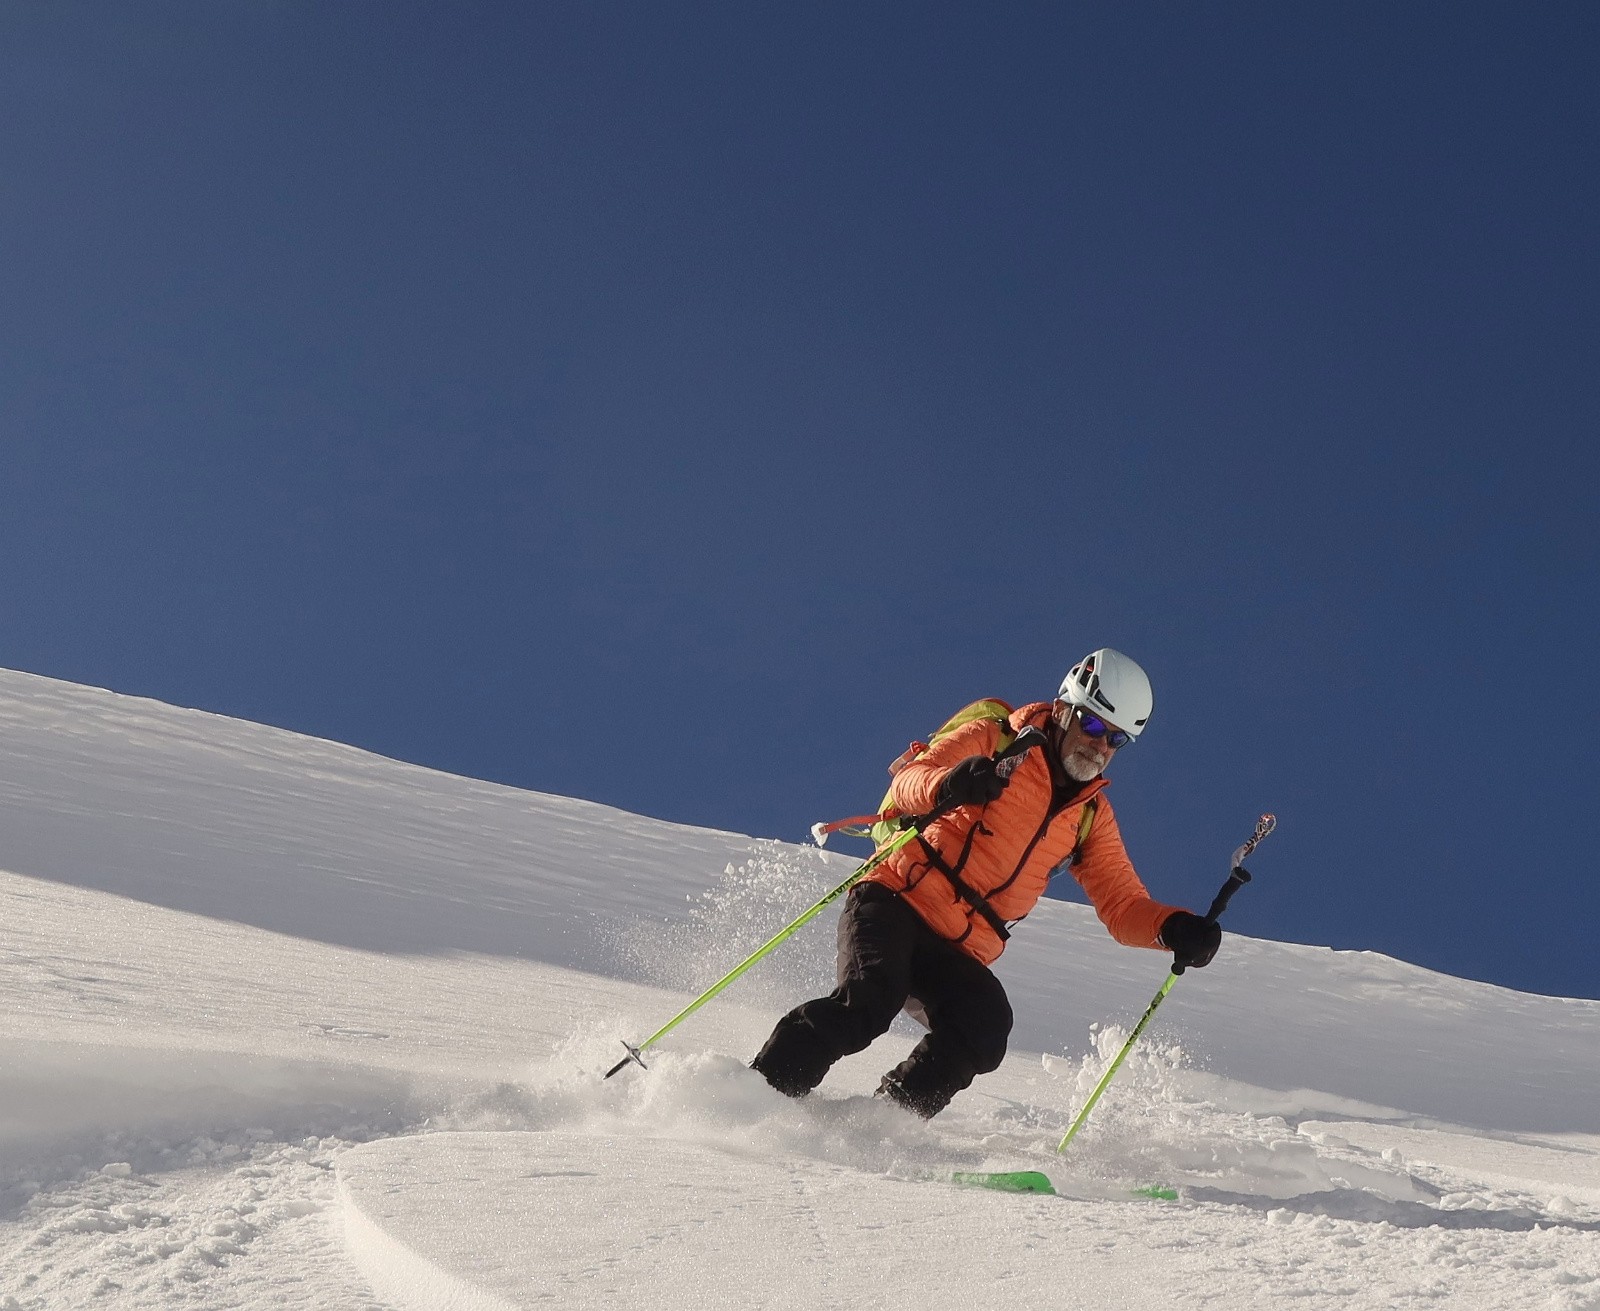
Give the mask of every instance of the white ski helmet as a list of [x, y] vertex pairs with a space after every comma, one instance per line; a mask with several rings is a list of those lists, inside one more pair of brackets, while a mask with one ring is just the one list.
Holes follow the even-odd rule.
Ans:
[[1144, 728], [1153, 707], [1153, 693], [1146, 672], [1132, 659], [1111, 648], [1100, 648], [1074, 665], [1062, 682], [1057, 699], [1072, 706], [1083, 706], [1104, 717], [1114, 726], [1137, 738]]

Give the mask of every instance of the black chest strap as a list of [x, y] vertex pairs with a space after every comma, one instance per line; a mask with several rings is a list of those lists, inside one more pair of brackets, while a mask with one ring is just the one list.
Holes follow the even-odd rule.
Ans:
[[[987, 922], [1003, 943], [1011, 936], [1009, 927], [980, 894], [962, 879], [956, 868], [952, 867], [932, 845], [919, 835], [919, 842], [925, 853], [928, 861], [951, 885], [959, 897]], [[968, 849], [972, 842], [969, 834]]]

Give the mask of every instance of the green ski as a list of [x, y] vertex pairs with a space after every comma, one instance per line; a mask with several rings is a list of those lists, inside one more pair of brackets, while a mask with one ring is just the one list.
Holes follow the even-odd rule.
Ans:
[[1013, 1172], [956, 1172], [950, 1176], [950, 1182], [962, 1185], [980, 1187], [996, 1191], [1057, 1196], [1054, 1186], [1046, 1175], [1037, 1171], [1017, 1171]]
[[[1038, 1171], [1012, 1171], [1008, 1172], [956, 1172], [948, 1176], [949, 1181], [958, 1185], [978, 1187], [1003, 1192], [1055, 1196], [1059, 1195], [1048, 1175]], [[1179, 1192], [1170, 1186], [1149, 1185], [1127, 1190], [1130, 1197], [1158, 1200], [1175, 1201], [1179, 1199]]]

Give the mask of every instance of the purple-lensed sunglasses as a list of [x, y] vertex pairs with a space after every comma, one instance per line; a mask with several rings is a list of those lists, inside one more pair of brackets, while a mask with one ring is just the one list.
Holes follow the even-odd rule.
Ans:
[[1122, 730], [1114, 728], [1105, 721], [1082, 707], [1077, 707], [1074, 712], [1085, 734], [1092, 738], [1104, 737], [1111, 748], [1118, 749], [1134, 741], [1133, 736]]

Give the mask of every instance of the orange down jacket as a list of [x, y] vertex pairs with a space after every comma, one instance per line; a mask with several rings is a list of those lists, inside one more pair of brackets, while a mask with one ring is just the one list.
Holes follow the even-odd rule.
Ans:
[[[1128, 859], [1102, 777], [1090, 783], [1054, 817], [1049, 814], [1054, 788], [1044, 750], [1034, 749], [1019, 756], [1005, 791], [991, 804], [962, 806], [940, 818], [866, 877], [899, 892], [934, 931], [986, 965], [1000, 956], [1005, 943], [985, 917], [964, 899], [938, 865], [941, 861], [1007, 924], [1027, 916], [1043, 894], [1052, 871], [1069, 858], [1077, 842], [1082, 806], [1098, 795], [1094, 820], [1073, 873], [1113, 938], [1126, 945], [1159, 948], [1159, 928], [1175, 908], [1152, 900]], [[950, 769], [968, 756], [993, 754], [999, 749], [1001, 729], [994, 720], [975, 720], [954, 731], [900, 771], [892, 786], [892, 803], [904, 814], [918, 815], [934, 809], [941, 784]], [[1010, 720], [1013, 729], [1045, 727], [1052, 706], [1036, 702], [1016, 710]]]

